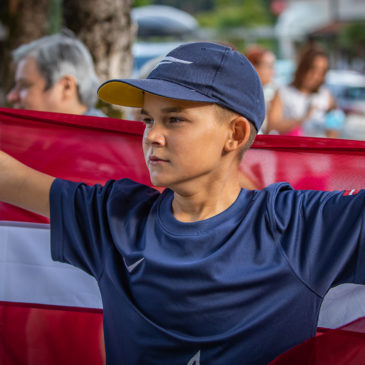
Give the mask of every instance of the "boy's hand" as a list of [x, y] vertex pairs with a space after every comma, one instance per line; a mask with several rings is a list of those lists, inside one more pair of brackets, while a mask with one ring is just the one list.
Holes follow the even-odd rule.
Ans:
[[0, 201], [6, 202], [48, 217], [49, 217], [49, 191], [54, 178], [46, 174], [37, 171], [23, 164], [0, 150]]

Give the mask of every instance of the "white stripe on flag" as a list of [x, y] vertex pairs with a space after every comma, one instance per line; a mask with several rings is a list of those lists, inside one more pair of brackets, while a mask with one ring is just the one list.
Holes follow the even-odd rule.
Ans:
[[365, 285], [349, 284], [341, 284], [331, 289], [326, 295], [323, 302], [319, 316], [318, 325], [319, 327], [336, 328], [359, 318], [365, 316]]
[[0, 221], [0, 301], [20, 302], [92, 308], [103, 308], [98, 287], [94, 278], [73, 266], [53, 261], [50, 254], [50, 234], [49, 225], [45, 224], [18, 222], [8, 222]]

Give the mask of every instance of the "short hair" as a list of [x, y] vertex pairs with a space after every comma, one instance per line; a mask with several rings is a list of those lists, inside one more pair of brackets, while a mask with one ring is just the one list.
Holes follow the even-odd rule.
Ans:
[[23, 58], [31, 57], [35, 59], [39, 71], [46, 81], [46, 90], [50, 88], [65, 75], [71, 75], [76, 79], [79, 101], [83, 104], [90, 108], [94, 106], [97, 100], [97, 88], [99, 84], [98, 78], [95, 72], [93, 61], [90, 53], [84, 44], [76, 38], [65, 34], [56, 34], [40, 38], [27, 44], [22, 45], [12, 52], [13, 61], [18, 64]]
[[[238, 154], [238, 159], [241, 160], [246, 151], [250, 148], [254, 141], [256, 137], [257, 133], [256, 127], [255, 126], [251, 121], [244, 117], [246, 119], [247, 119], [250, 125], [250, 133], [249, 138], [246, 143], [240, 150]], [[225, 121], [232, 118], [232, 117], [239, 116], [239, 114], [229, 109], [217, 104], [214, 104], [216, 108], [218, 119]]]
[[[318, 44], [312, 45], [311, 44], [303, 47], [301, 51], [300, 49], [297, 65], [292, 84], [295, 88], [299, 89], [302, 87], [304, 78], [313, 65], [314, 62], [317, 57], [323, 57], [329, 60], [328, 54], [322, 46]], [[319, 85], [317, 89], [321, 86]], [[317, 90], [313, 90], [316, 92]]]

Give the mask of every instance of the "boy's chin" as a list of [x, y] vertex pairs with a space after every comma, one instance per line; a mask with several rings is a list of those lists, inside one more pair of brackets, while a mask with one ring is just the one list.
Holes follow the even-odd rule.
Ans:
[[153, 186], [158, 187], [166, 187], [167, 182], [162, 179], [155, 177], [150, 175], [150, 179]]
[[163, 188], [167, 187], [166, 184], [164, 184], [160, 182], [156, 183], [152, 182], [152, 185], [155, 187]]

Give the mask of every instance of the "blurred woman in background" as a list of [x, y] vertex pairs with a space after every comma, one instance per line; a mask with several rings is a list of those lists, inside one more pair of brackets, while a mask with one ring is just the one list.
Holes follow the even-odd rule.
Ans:
[[327, 137], [338, 138], [340, 130], [344, 121], [344, 116], [340, 111], [330, 112], [336, 109], [335, 101], [328, 88], [324, 85], [325, 77], [329, 67], [329, 61], [328, 56], [324, 49], [315, 45], [303, 49], [299, 56], [297, 67], [293, 81], [290, 85], [281, 86], [276, 92], [272, 101], [270, 109], [268, 112], [268, 132], [286, 135]]

